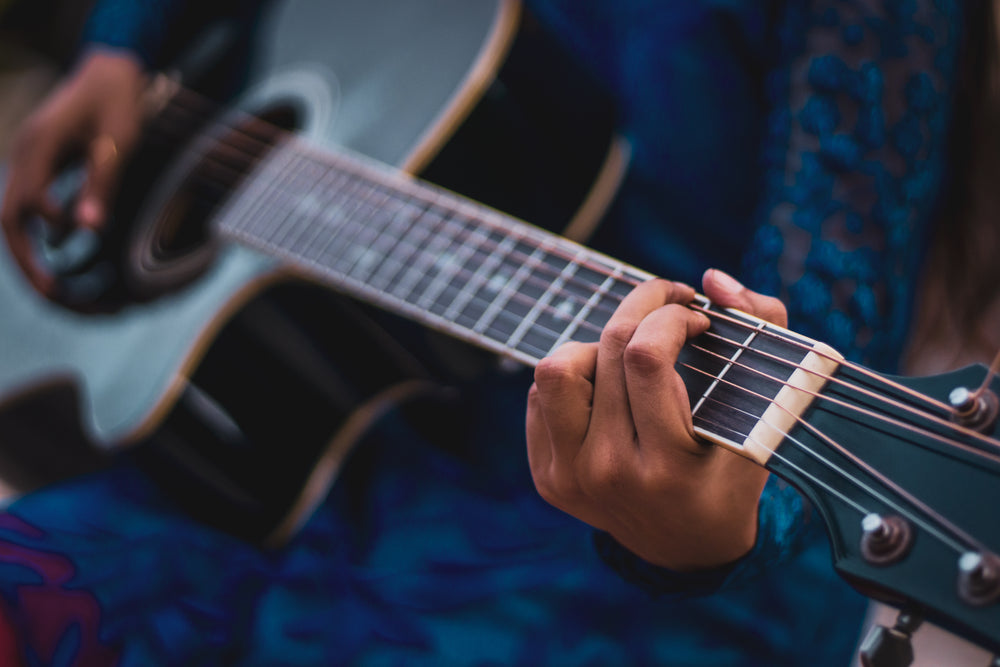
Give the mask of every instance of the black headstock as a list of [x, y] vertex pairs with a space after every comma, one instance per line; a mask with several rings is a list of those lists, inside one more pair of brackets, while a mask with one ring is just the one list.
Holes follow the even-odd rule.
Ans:
[[881, 376], [845, 364], [838, 370], [770, 460], [768, 467], [797, 486], [811, 501], [826, 522], [830, 534], [835, 568], [863, 593], [928, 619], [993, 651], [1000, 652], [1000, 534], [1000, 441], [995, 399], [1000, 383], [995, 379], [976, 407], [961, 403], [982, 384], [988, 370], [978, 365], [936, 377], [904, 378]]

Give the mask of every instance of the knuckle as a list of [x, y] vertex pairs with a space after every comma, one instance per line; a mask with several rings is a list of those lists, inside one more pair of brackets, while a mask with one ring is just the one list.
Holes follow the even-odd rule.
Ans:
[[534, 373], [534, 385], [537, 393], [549, 393], [558, 391], [570, 383], [574, 375], [573, 369], [568, 360], [560, 357], [546, 357], [537, 364]]
[[551, 467], [542, 471], [534, 472], [533, 479], [537, 492], [545, 501], [554, 506], [561, 507], [573, 502], [579, 495], [579, 487], [572, 476]]
[[626, 322], [611, 322], [603, 330], [600, 337], [601, 346], [609, 350], [615, 351], [619, 353], [624, 350], [631, 340], [636, 328], [632, 323]]
[[658, 374], [664, 367], [671, 365], [663, 349], [653, 341], [645, 340], [633, 340], [626, 348], [624, 354], [624, 362], [627, 370], [642, 377]]

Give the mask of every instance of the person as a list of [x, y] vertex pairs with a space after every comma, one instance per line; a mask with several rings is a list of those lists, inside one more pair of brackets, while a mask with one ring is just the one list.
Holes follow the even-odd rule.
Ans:
[[[88, 664], [256, 664], [391, 663], [843, 665], [850, 659], [865, 601], [833, 574], [821, 526], [797, 492], [739, 460], [694, 444], [668, 363], [679, 341], [704, 327], [697, 315], [678, 315], [705, 266], [718, 266], [699, 283], [709, 297], [783, 323], [786, 317], [795, 330], [823, 339], [854, 360], [892, 371], [910, 318], [911, 288], [924, 249], [928, 216], [943, 185], [963, 5], [939, 2], [685, 3], [534, 0], [529, 9], [609, 88], [619, 104], [622, 129], [634, 145], [632, 169], [592, 246], [680, 283], [643, 284], [622, 305], [601, 345], [566, 347], [541, 364], [523, 416], [531, 374], [500, 375], [467, 390], [472, 429], [458, 452], [434, 446], [393, 418], [380, 425], [350, 460], [340, 481], [297, 536], [277, 553], [266, 553], [190, 520], [165, 498], [126, 454], [111, 468], [26, 495], [1, 514], [3, 641], [39, 663], [71, 659]], [[53, 285], [22, 239], [28, 215], [60, 216], [43, 195], [59, 158], [69, 146], [90, 154], [89, 178], [73, 212], [76, 225], [102, 225], [121, 160], [133, 143], [135, 94], [147, 68], [160, 66], [200, 11], [194, 2], [101, 0], [92, 16], [79, 65], [32, 117], [18, 140], [0, 215], [10, 248], [30, 281], [43, 292]], [[625, 474], [638, 470], [616, 447], [601, 447], [612, 470], [589, 469], [601, 488], [623, 492], [594, 508], [584, 482], [545, 477], [579, 443], [590, 398], [600, 445], [611, 445], [638, 432], [642, 456], [649, 442], [659, 471], [674, 471], [652, 504], [639, 505]], [[662, 441], [646, 439], [647, 420], [621, 412], [622, 384], [635, 404], [634, 361], [642, 386], [668, 387], [648, 408], [671, 434]], [[603, 529], [597, 532], [549, 505], [535, 491], [531, 468], [544, 496]], [[742, 510], [731, 517], [724, 488], [738, 475]], [[527, 428], [531, 469], [511, 444], [523, 441]], [[672, 528], [650, 543], [646, 537], [663, 525]]]

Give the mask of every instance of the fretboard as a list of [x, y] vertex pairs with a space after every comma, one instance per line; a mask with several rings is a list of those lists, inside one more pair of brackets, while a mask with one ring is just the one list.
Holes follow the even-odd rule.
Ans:
[[[323, 284], [532, 367], [566, 341], [594, 342], [625, 295], [652, 275], [443, 189], [357, 155], [320, 151], [293, 137], [272, 151], [240, 186], [220, 212], [215, 225], [222, 236], [268, 253]], [[728, 310], [714, 321], [710, 332], [690, 342], [677, 366], [688, 386], [697, 431], [732, 448], [743, 447], [780, 391], [814, 346], [814, 342]], [[711, 309], [711, 305], [700, 296], [695, 306]]]

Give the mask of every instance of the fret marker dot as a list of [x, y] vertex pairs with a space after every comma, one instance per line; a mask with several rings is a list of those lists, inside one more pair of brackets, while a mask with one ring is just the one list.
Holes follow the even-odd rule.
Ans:
[[500, 292], [509, 281], [510, 279], [510, 275], [506, 273], [498, 273], [493, 275], [487, 283], [487, 287], [490, 292], [495, 293]]

